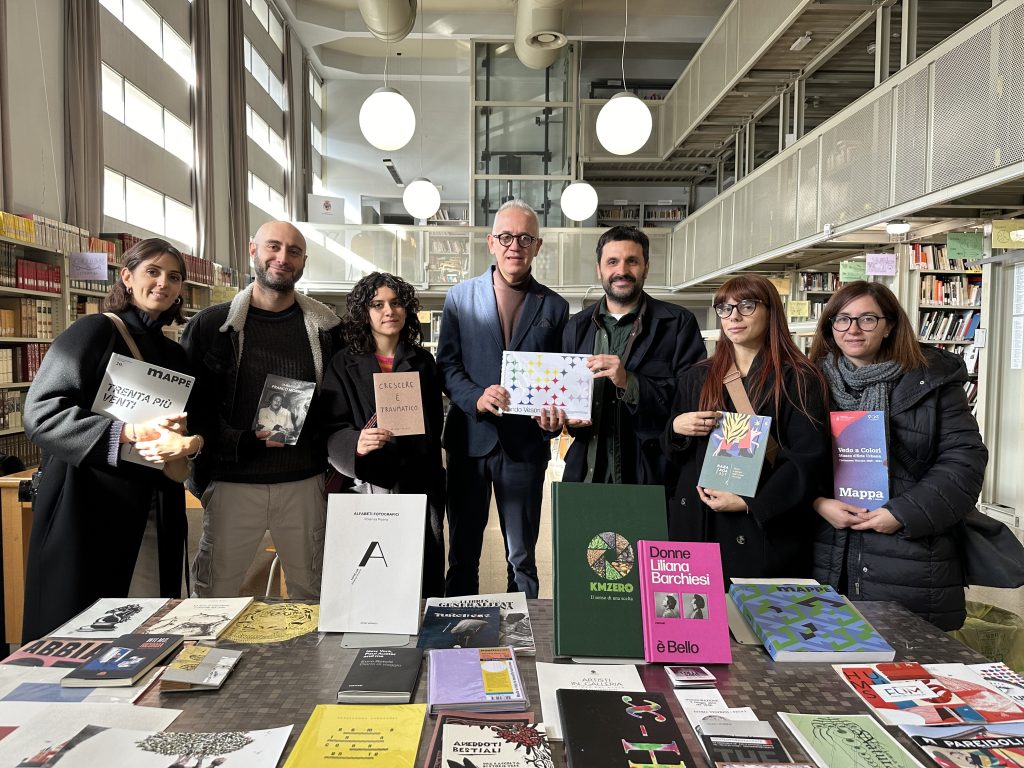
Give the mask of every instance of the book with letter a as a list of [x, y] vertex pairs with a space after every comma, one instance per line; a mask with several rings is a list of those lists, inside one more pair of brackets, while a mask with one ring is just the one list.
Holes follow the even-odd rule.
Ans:
[[884, 411], [842, 411], [830, 413], [833, 459], [834, 498], [854, 505], [872, 510], [883, 506], [889, 500], [889, 478]]

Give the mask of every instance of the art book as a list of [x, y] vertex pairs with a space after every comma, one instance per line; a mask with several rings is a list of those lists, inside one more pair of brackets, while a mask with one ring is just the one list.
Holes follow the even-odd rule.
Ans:
[[183, 648], [167, 667], [161, 677], [159, 685], [161, 692], [170, 692], [200, 690], [216, 690], [220, 688], [241, 657], [242, 651], [215, 648], [202, 645], [192, 645]]
[[[92, 406], [92, 412], [131, 424], [139, 424], [163, 417], [184, 413], [194, 382], [194, 377], [131, 357], [115, 353], [111, 355]], [[133, 443], [123, 443], [120, 448], [120, 459], [152, 468], [162, 468], [162, 462], [149, 462], [139, 456]]]
[[428, 652], [428, 699], [430, 715], [444, 709], [457, 709], [471, 711], [523, 711], [529, 707], [529, 700], [511, 647], [479, 649], [436, 649]]
[[102, 598], [84, 611], [51, 633], [52, 637], [67, 638], [111, 639], [133, 632], [167, 604], [167, 598]]
[[242, 644], [253, 644], [276, 643], [287, 641], [315, 631], [318, 625], [320, 605], [289, 601], [271, 603], [253, 602], [229, 627], [219, 639]]
[[478, 725], [450, 723], [444, 727], [442, 735], [442, 762], [449, 768], [554, 768], [549, 745], [544, 735], [532, 725], [526, 724], [513, 728], [494, 728], [488, 725]]
[[391, 373], [374, 373], [372, 377], [374, 390], [377, 427], [390, 430], [394, 436], [421, 435], [425, 432], [419, 372]]
[[695, 730], [700, 740], [702, 748], [711, 765], [717, 766], [721, 763], [789, 763], [792, 759], [772, 726], [769, 722], [756, 720], [738, 720], [710, 715], [702, 719]]
[[414, 635], [418, 632], [424, 535], [427, 498], [421, 494], [329, 494], [319, 627], [320, 632], [392, 633]]
[[536, 671], [543, 718], [547, 736], [552, 741], [562, 741], [561, 722], [556, 693], [559, 689], [630, 691], [646, 690], [635, 665], [627, 664], [600, 665], [596, 664], [561, 664], [536, 662]]
[[719, 543], [692, 543], [640, 540], [638, 544], [638, 556], [644, 639], [644, 657], [646, 661], [665, 663], [697, 662], [726, 664], [732, 661]]
[[424, 704], [378, 705], [335, 705], [316, 705], [283, 768], [312, 768], [334, 766], [362, 766], [371, 765], [375, 768], [414, 768], [426, 709]]
[[124, 635], [115, 639], [93, 658], [70, 671], [60, 682], [63, 687], [132, 686], [151, 669], [181, 646], [184, 638], [180, 635], [147, 634]]
[[76, 667], [93, 657], [102, 648], [111, 641], [105, 640], [73, 639], [64, 639], [53, 637], [45, 637], [26, 644], [0, 662], [0, 664], [8, 664], [37, 667]]
[[1024, 677], [1011, 669], [1004, 662], [990, 662], [986, 663], [967, 665], [970, 669], [982, 678], [987, 686], [1020, 705], [1024, 706]]
[[963, 723], [997, 723], [1024, 719], [1024, 708], [988, 685], [984, 678], [964, 664], [921, 664], [916, 661], [868, 665], [836, 665], [835, 670], [885, 724], [892, 725], [939, 725]]
[[729, 412], [722, 412], [721, 418], [709, 436], [709, 441], [698, 482], [699, 486], [729, 492], [742, 496], [753, 497], [756, 493], [770, 434], [771, 418], [766, 416]]
[[417, 647], [422, 649], [443, 648], [468, 648], [493, 647], [498, 644], [499, 634], [500, 610], [494, 606], [477, 608], [471, 607], [451, 607], [445, 608], [428, 606], [420, 629]]
[[889, 500], [889, 476], [884, 411], [842, 411], [830, 413], [834, 487], [834, 498], [856, 506], [872, 510], [883, 506]]
[[279, 445], [293, 445], [297, 443], [307, 415], [315, 389], [315, 383], [268, 374], [259, 401], [260, 406], [252, 422], [252, 428], [262, 440]]
[[523, 733], [525, 728], [534, 724], [533, 713], [477, 713], [457, 711], [443, 711], [438, 713], [426, 755], [421, 763], [422, 768], [448, 768], [442, 761], [442, 734], [447, 725], [471, 725], [508, 733]]
[[585, 364], [589, 355], [515, 351], [505, 350], [502, 359], [501, 384], [509, 393], [512, 402], [507, 413], [517, 415], [538, 416], [545, 407], [554, 407], [565, 410], [567, 418], [590, 420], [593, 391], [593, 375]]
[[958, 768], [962, 766], [993, 768], [1024, 768], [1024, 722], [972, 725], [924, 726], [900, 725], [901, 730], [942, 768]]
[[556, 656], [643, 659], [644, 652], [639, 573], [636, 550], [637, 542], [642, 539], [661, 540], [667, 536], [664, 489], [659, 486], [557, 482], [552, 484], [552, 514], [554, 593], [554, 652]]
[[923, 768], [921, 764], [881, 726], [869, 715], [829, 715], [786, 713], [778, 713], [779, 717], [797, 739], [814, 762], [821, 768]]
[[293, 726], [265, 730], [205, 732], [140, 731], [89, 725], [62, 746], [45, 765], [57, 764], [62, 768], [106, 768], [111, 765], [130, 766], [134, 768], [165, 768], [169, 765], [192, 766], [215, 766], [255, 768], [276, 768]]
[[732, 584], [730, 597], [775, 661], [892, 661], [896, 652], [861, 614], [829, 585], [779, 584], [748, 584]]
[[639, 691], [626, 692], [562, 689], [557, 691], [567, 766], [571, 768], [620, 768], [627, 765], [683, 765], [694, 768], [694, 764], [664, 695], [660, 693]]
[[535, 655], [535, 647], [531, 621], [525, 592], [473, 595], [457, 597], [435, 597], [427, 599], [425, 611], [432, 607], [486, 607], [493, 606], [499, 608], [499, 631], [496, 646], [512, 646], [518, 656]]
[[217, 640], [248, 606], [253, 600], [252, 596], [232, 598], [188, 598], [181, 601], [166, 614], [152, 623], [149, 628], [152, 633], [172, 633], [179, 634], [190, 640]]
[[382, 704], [401, 704], [410, 702], [418, 680], [424, 651], [419, 648], [386, 648], [360, 648], [337, 694], [337, 703]]

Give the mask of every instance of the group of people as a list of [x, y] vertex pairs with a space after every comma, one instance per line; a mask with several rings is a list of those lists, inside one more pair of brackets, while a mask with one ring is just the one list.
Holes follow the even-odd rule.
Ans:
[[[498, 209], [487, 243], [495, 262], [482, 275], [452, 287], [445, 299], [436, 361], [422, 344], [415, 290], [398, 276], [374, 271], [349, 292], [345, 316], [294, 290], [306, 263], [305, 240], [286, 221], [263, 224], [249, 246], [255, 281], [227, 303], [204, 309], [189, 321], [180, 346], [162, 335], [163, 325], [180, 319], [185, 260], [166, 240], [147, 239], [125, 252], [123, 267], [104, 304], [108, 314], [83, 317], [55, 340], [29, 390], [25, 407], [25, 431], [45, 452], [29, 550], [23, 636], [41, 637], [101, 596], [180, 596], [182, 583], [196, 596], [235, 596], [267, 529], [273, 537], [292, 597], [319, 597], [328, 492], [423, 493], [428, 499], [422, 585], [423, 596], [475, 594], [487, 515], [493, 495], [505, 544], [508, 590], [538, 596], [536, 549], [550, 440], [566, 428], [574, 438], [565, 460], [564, 481], [663, 485], [672, 540], [719, 542], [726, 577], [815, 577], [857, 600], [895, 600], [944, 629], [959, 627], [966, 615], [957, 529], [979, 494], [988, 455], [962, 389], [967, 375], [961, 358], [918, 343], [910, 321], [888, 287], [861, 281], [841, 287], [826, 305], [808, 357], [794, 345], [776, 287], [758, 275], [738, 275], [717, 289], [713, 303], [722, 330], [709, 358], [694, 314], [644, 292], [650, 261], [648, 237], [635, 227], [615, 227], [602, 234], [595, 252], [602, 299], [570, 317], [567, 300], [533, 278], [532, 263], [543, 244], [533, 208], [513, 199]], [[595, 381], [590, 420], [575, 420], [552, 406], [534, 418], [506, 414], [511, 396], [499, 383], [504, 350], [584, 354]], [[889, 452], [890, 501], [870, 511], [832, 498], [829, 411], [884, 411]], [[131, 338], [145, 361], [196, 376], [186, 412], [131, 425], [91, 412], [92, 404], [112, 352], [129, 355]], [[771, 416], [769, 448], [755, 495], [747, 497], [703, 487], [697, 482], [710, 435], [725, 411]], [[424, 418], [424, 434], [397, 436], [377, 424], [372, 375], [391, 372], [418, 373]], [[254, 415], [275, 407], [262, 392], [268, 374], [310, 383], [316, 390], [294, 445], [269, 440]], [[202, 538], [188, 571], [182, 478], [204, 509]], [[126, 442], [162, 470], [126, 463], [118, 455]], [[446, 569], [443, 531], [446, 518], [450, 534]]]

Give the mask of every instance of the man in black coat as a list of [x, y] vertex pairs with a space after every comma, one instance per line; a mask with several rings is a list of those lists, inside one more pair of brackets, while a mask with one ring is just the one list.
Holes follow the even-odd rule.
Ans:
[[665, 460], [659, 445], [679, 375], [694, 363], [706, 357], [706, 349], [694, 315], [686, 309], [654, 299], [642, 291], [649, 269], [649, 238], [640, 230], [633, 227], [615, 226], [603, 234], [597, 244], [597, 274], [605, 293], [601, 301], [571, 317], [563, 333], [563, 352], [591, 354], [587, 364], [595, 376], [591, 421], [569, 421], [574, 441], [566, 457], [563, 481], [663, 485], [665, 476]]

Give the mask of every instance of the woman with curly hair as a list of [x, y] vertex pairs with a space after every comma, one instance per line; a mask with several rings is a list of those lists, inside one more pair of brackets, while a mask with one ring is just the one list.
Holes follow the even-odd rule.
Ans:
[[[756, 275], [741, 275], [728, 280], [715, 294], [713, 307], [721, 322], [721, 333], [712, 356], [688, 369], [680, 378], [663, 443], [671, 462], [669, 482], [669, 538], [673, 540], [719, 542], [726, 583], [730, 577], [809, 577], [811, 572], [815, 517], [812, 507], [822, 474], [827, 471], [829, 452], [825, 380], [792, 341], [778, 292], [768, 280]], [[724, 383], [737, 373], [755, 413], [771, 417], [771, 438], [755, 495], [746, 497], [697, 485], [710, 435], [724, 412], [741, 411]]]
[[[418, 317], [419, 303], [412, 286], [397, 276], [376, 271], [358, 281], [347, 298], [347, 312], [341, 323], [346, 347], [334, 356], [323, 383], [324, 412], [328, 421], [328, 458], [356, 493], [423, 493], [429, 498], [424, 551], [422, 597], [444, 595], [444, 559], [443, 526], [445, 503], [445, 475], [441, 459], [441, 436], [443, 413], [440, 381], [434, 358], [422, 347]], [[419, 374], [425, 434], [398, 436], [377, 426], [373, 373], [414, 372]]]

